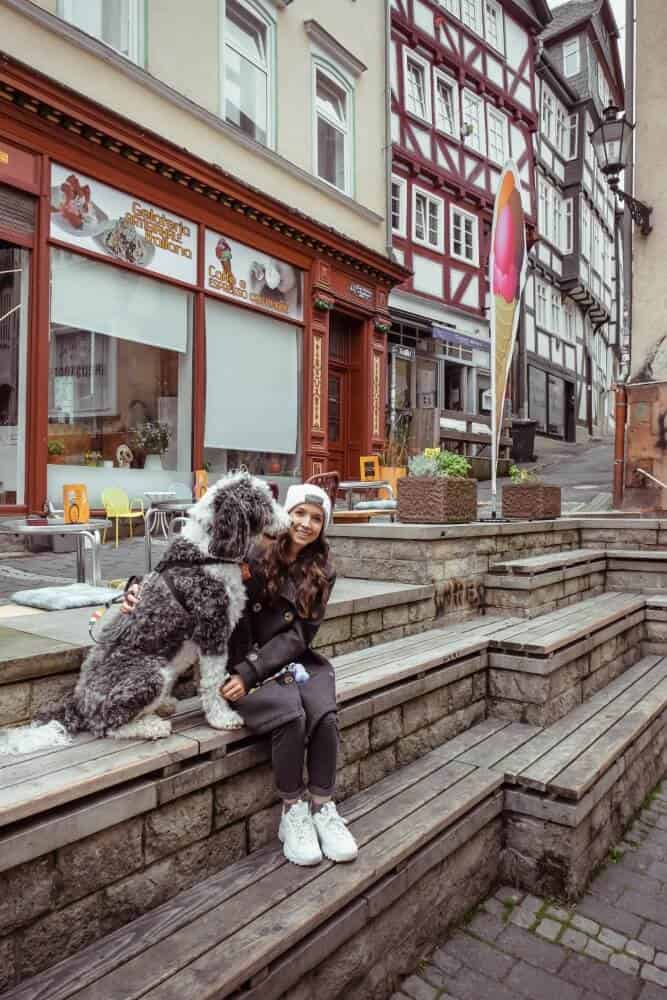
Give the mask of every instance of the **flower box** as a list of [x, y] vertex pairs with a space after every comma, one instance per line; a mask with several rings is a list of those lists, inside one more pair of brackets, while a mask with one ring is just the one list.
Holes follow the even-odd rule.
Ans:
[[526, 482], [504, 486], [502, 490], [502, 517], [525, 520], [544, 519], [554, 519], [561, 516], [561, 487], [535, 483]]
[[477, 520], [477, 480], [450, 476], [409, 476], [398, 481], [398, 520], [405, 523], [467, 523]]

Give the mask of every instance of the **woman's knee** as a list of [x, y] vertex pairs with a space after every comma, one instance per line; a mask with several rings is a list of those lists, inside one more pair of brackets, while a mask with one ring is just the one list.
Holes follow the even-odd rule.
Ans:
[[273, 744], [290, 743], [294, 741], [302, 742], [305, 740], [307, 724], [305, 714], [303, 714], [275, 728], [271, 734]]

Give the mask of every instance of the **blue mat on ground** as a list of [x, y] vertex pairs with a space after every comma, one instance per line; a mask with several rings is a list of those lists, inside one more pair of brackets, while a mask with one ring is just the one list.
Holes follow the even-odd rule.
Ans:
[[10, 600], [16, 604], [51, 611], [57, 611], [90, 606], [98, 606], [119, 597], [119, 590], [106, 587], [101, 587], [83, 583], [76, 583], [69, 585], [45, 587], [18, 591], [11, 595]]

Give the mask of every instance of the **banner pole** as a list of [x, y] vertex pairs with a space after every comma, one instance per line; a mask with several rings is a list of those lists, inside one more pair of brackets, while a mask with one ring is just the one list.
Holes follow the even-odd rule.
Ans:
[[492, 334], [491, 365], [491, 404], [492, 408], [491, 427], [491, 516], [494, 521], [497, 516], [497, 405], [496, 398], [497, 394], [496, 373], [496, 355], [495, 331]]

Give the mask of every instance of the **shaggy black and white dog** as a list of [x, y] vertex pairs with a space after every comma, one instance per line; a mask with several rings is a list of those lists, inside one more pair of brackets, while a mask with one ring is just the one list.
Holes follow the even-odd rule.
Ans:
[[171, 693], [175, 680], [198, 659], [202, 705], [208, 724], [221, 730], [242, 726], [241, 718], [219, 694], [227, 676], [227, 641], [242, 613], [245, 597], [240, 564], [254, 541], [263, 534], [275, 534], [290, 527], [289, 516], [275, 502], [266, 483], [245, 473], [236, 473], [220, 479], [190, 511], [182, 533], [173, 541], [153, 572], [143, 582], [140, 601], [115, 638], [107, 639], [103, 629], [99, 644], [87, 655], [75, 690], [56, 717], [70, 733], [88, 731], [98, 736], [157, 739], [170, 735], [171, 723], [166, 717], [175, 706]]

